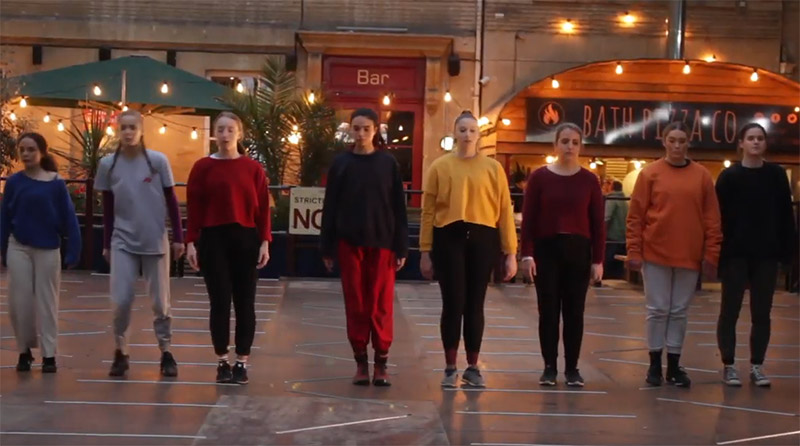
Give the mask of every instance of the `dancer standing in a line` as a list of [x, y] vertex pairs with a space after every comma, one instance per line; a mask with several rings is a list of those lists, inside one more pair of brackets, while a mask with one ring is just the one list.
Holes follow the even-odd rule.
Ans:
[[61, 269], [60, 240], [66, 236], [65, 263], [69, 266], [75, 266], [80, 259], [81, 239], [76, 213], [64, 181], [58, 177], [56, 163], [48, 151], [48, 146], [44, 137], [37, 133], [24, 133], [18, 138], [17, 147], [24, 170], [11, 176], [6, 183], [0, 209], [0, 264], [8, 268], [9, 314], [20, 354], [16, 370], [22, 372], [30, 371], [34, 359], [31, 350], [39, 345], [37, 334], [41, 337], [42, 373], [54, 373], [58, 370], [55, 358], [57, 350], [59, 294]]
[[129, 367], [129, 351], [128, 344], [132, 306], [135, 299], [136, 283], [141, 270], [151, 302], [154, 316], [153, 326], [161, 354], [160, 371], [163, 376], [173, 377], [178, 375], [177, 363], [169, 350], [171, 341], [170, 286], [170, 244], [165, 221], [169, 215], [173, 235], [172, 254], [178, 260], [184, 253], [183, 233], [171, 166], [166, 156], [160, 152], [147, 149], [143, 137], [143, 117], [137, 110], [126, 110], [118, 116], [119, 145], [114, 153], [100, 160], [95, 181], [95, 188], [103, 193], [104, 248], [103, 255], [110, 264], [110, 291], [114, 314], [113, 324], [116, 346], [114, 358], [109, 372], [109, 376], [124, 376]]
[[582, 343], [586, 294], [590, 279], [594, 282], [602, 281], [605, 238], [603, 199], [598, 176], [580, 166], [579, 155], [583, 146], [581, 129], [573, 123], [563, 123], [555, 129], [554, 149], [558, 159], [553, 163], [538, 169], [531, 174], [526, 184], [522, 226], [522, 270], [527, 277], [535, 280], [539, 317], [539, 338], [545, 368], [540, 380], [541, 385], [552, 386], [556, 384], [559, 331], [559, 322], [563, 316], [563, 334], [566, 385], [576, 387], [584, 387], [584, 380], [577, 367]]
[[639, 174], [631, 197], [626, 232], [629, 269], [642, 271], [647, 311], [646, 327], [650, 361], [646, 382], [655, 386], [662, 385], [662, 351], [666, 344], [668, 363], [666, 377], [668, 383], [681, 387], [690, 387], [691, 380], [679, 362], [687, 327], [688, 309], [695, 292], [701, 270], [708, 279], [715, 277], [721, 241], [719, 206], [710, 173], [702, 166], [687, 157], [690, 133], [683, 123], [673, 122], [666, 126], [661, 136], [666, 150], [666, 157], [644, 167]]
[[452, 388], [457, 386], [457, 352], [461, 337], [462, 326], [468, 366], [461, 379], [464, 384], [475, 387], [485, 387], [485, 380], [477, 366], [484, 328], [484, 302], [490, 275], [500, 250], [505, 256], [505, 281], [515, 276], [517, 269], [517, 238], [507, 177], [500, 163], [479, 153], [477, 144], [480, 134], [477, 119], [467, 110], [457, 118], [454, 125], [456, 150], [435, 160], [429, 168], [424, 189], [420, 237], [421, 271], [424, 277], [432, 279], [435, 271], [440, 287], [443, 305], [440, 326], [446, 364], [442, 386]]
[[367, 346], [371, 337], [374, 354], [373, 384], [377, 386], [390, 386], [387, 370], [388, 353], [393, 337], [393, 308], [395, 273], [405, 265], [408, 248], [408, 234], [405, 198], [399, 165], [393, 156], [382, 148], [384, 144], [379, 133], [378, 115], [372, 109], [359, 109], [352, 113], [350, 130], [355, 142], [354, 148], [337, 156], [329, 170], [322, 217], [321, 246], [324, 262], [329, 272], [333, 270], [334, 258], [338, 258], [346, 310], [348, 338], [358, 367], [352, 382], [357, 385], [369, 385]]
[[[256, 323], [255, 298], [258, 276], [257, 269], [265, 267], [269, 259], [269, 244], [271, 237], [270, 204], [267, 177], [261, 164], [247, 156], [241, 142], [243, 135], [243, 124], [239, 117], [229, 112], [221, 112], [212, 125], [219, 151], [209, 156], [198, 160], [191, 169], [187, 189], [188, 220], [187, 225], [187, 258], [193, 268], [202, 272], [210, 302], [210, 332], [218, 363], [216, 381], [222, 383], [229, 382], [247, 385], [248, 379], [246, 368], [255, 334]], [[231, 369], [228, 355], [230, 332], [231, 301], [234, 307], [236, 320], [235, 335], [235, 350], [237, 357], [235, 364]]]
[[736, 326], [745, 291], [749, 284], [751, 324], [750, 347], [750, 379], [756, 386], [769, 387], [770, 381], [762, 369], [769, 341], [771, 328], [770, 315], [779, 261], [789, 266], [795, 248], [795, 222], [792, 213], [791, 192], [786, 174], [779, 165], [765, 162], [764, 157], [767, 147], [766, 130], [756, 122], [742, 126], [738, 136], [738, 149], [743, 159], [720, 173], [716, 186], [720, 207], [723, 237], [720, 261], [720, 277], [722, 281], [722, 298], [717, 330], [717, 338], [723, 364], [723, 382], [730, 386], [740, 386], [741, 382], [735, 364], [736, 340]]

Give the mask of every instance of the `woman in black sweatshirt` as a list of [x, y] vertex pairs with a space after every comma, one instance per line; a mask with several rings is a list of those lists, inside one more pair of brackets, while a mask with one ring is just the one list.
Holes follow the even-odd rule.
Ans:
[[377, 113], [370, 109], [358, 109], [351, 116], [351, 133], [355, 141], [354, 148], [336, 157], [329, 170], [323, 208], [321, 236], [321, 249], [326, 268], [332, 272], [335, 257], [339, 260], [347, 323], [347, 335], [353, 349], [358, 368], [352, 382], [357, 385], [369, 385], [367, 346], [371, 339], [375, 351], [373, 385], [390, 386], [386, 369], [389, 348], [393, 337], [393, 308], [395, 272], [404, 266], [408, 249], [408, 230], [404, 191], [398, 163], [393, 156], [382, 148], [384, 144], [379, 134]]
[[716, 184], [720, 207], [723, 237], [720, 262], [720, 276], [722, 283], [722, 298], [717, 330], [718, 343], [723, 363], [723, 382], [730, 386], [742, 386], [734, 364], [736, 343], [736, 324], [741, 308], [745, 289], [749, 286], [751, 319], [752, 323], [750, 342], [751, 381], [757, 386], [769, 386], [770, 382], [763, 370], [763, 363], [770, 336], [770, 315], [779, 261], [788, 264], [795, 241], [795, 224], [792, 213], [791, 193], [786, 174], [779, 165], [765, 162], [763, 157], [767, 147], [765, 129], [757, 123], [749, 123], [741, 129], [738, 136], [738, 149], [742, 156], [742, 161], [721, 172]]

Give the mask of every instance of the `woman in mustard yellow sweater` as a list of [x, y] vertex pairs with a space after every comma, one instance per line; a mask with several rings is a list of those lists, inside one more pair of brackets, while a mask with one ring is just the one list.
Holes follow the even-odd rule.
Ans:
[[499, 250], [505, 254], [505, 281], [516, 275], [517, 239], [509, 188], [505, 172], [497, 161], [479, 154], [477, 144], [480, 134], [476, 118], [468, 111], [461, 114], [455, 121], [455, 137], [457, 145], [455, 152], [441, 157], [430, 165], [424, 189], [420, 239], [421, 271], [426, 278], [431, 279], [435, 268], [441, 291], [443, 304], [440, 327], [446, 362], [445, 376], [442, 382], [443, 387], [456, 387], [458, 378], [456, 360], [461, 334], [462, 319], [468, 367], [463, 374], [462, 383], [475, 387], [486, 387], [477, 365], [484, 327], [484, 301], [490, 274]]

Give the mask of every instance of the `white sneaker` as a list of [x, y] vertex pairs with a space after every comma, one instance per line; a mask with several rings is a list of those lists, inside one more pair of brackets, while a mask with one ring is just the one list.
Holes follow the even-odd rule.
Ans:
[[457, 369], [450, 370], [445, 370], [443, 380], [442, 378], [441, 386], [444, 388], [457, 388], [458, 380], [458, 376]]
[[751, 365], [751, 371], [750, 376], [751, 380], [756, 386], [761, 387], [769, 387], [771, 384], [770, 380], [767, 378], [763, 370], [763, 365]]
[[722, 382], [728, 386], [736, 387], [740, 387], [742, 384], [737, 371], [736, 367], [733, 365], [725, 365], [722, 373], [723, 377]]

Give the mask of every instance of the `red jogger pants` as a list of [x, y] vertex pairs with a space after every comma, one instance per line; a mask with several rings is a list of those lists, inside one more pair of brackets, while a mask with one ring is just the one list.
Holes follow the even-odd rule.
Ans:
[[348, 339], [355, 353], [366, 353], [368, 342], [372, 339], [373, 348], [378, 354], [387, 354], [393, 338], [393, 303], [396, 266], [394, 253], [386, 249], [353, 246], [341, 240], [338, 245], [338, 255], [345, 305]]

